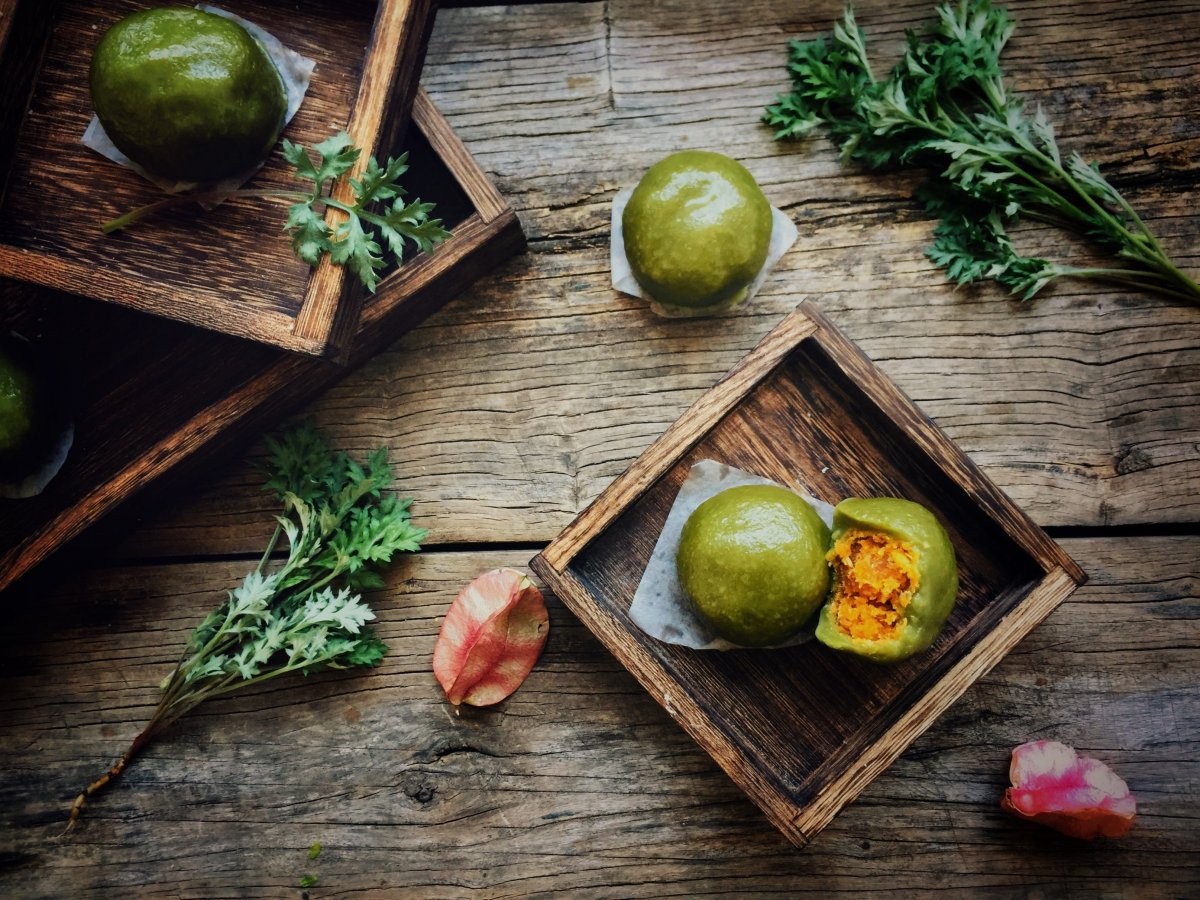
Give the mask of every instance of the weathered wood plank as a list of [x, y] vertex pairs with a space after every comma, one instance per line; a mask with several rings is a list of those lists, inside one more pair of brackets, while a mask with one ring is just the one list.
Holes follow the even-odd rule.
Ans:
[[[15, 141], [10, 167], [7, 150], [0, 152], [0, 272], [12, 278], [113, 303], [311, 355], [343, 358], [356, 331], [364, 290], [348, 269], [325, 262], [313, 271], [291, 253], [278, 225], [263, 227], [263, 211], [227, 204], [199, 218], [193, 209], [157, 215], [152, 228], [139, 228], [137, 237], [102, 234], [101, 223], [161, 197], [143, 178], [121, 169], [84, 147], [79, 139], [93, 114], [87, 69], [99, 35], [139, 5], [122, 0], [84, 3], [27, 2], [17, 13], [35, 26], [24, 29], [19, 53], [5, 55], [0, 67], [5, 146]], [[334, 13], [324, 4], [235, 3], [231, 11], [270, 28], [285, 45], [315, 60], [319, 71], [287, 132], [291, 140], [310, 145], [344, 126], [362, 150], [361, 167], [371, 155], [385, 160], [406, 128], [432, 24], [432, 0], [392, 0], [344, 3]], [[294, 178], [281, 155], [272, 154], [256, 177], [255, 190], [294, 188]], [[352, 190], [344, 177], [333, 188], [343, 202]], [[48, 39], [43, 52], [34, 35]]]
[[[1147, 538], [1066, 541], [1092, 577], [802, 852], [792, 847], [553, 597], [547, 652], [523, 688], [499, 709], [454, 715], [442, 699], [428, 663], [440, 616], [461, 584], [485, 567], [524, 564], [528, 552], [428, 553], [404, 560], [375, 602], [391, 653], [379, 670], [279, 684], [199, 710], [130, 769], [124, 780], [90, 806], [77, 833], [57, 839], [73, 792], [114, 758], [150, 712], [156, 689], [187, 631], [248, 563], [131, 567], [95, 572], [13, 612], [0, 660], [0, 893], [14, 897], [98, 896], [275, 897], [287, 894], [307, 871], [320, 875], [321, 890], [433, 897], [526, 897], [566, 891], [580, 897], [689, 895], [884, 896], [887, 890], [949, 890], [991, 897], [1084, 890], [1091, 896], [1182, 896], [1200, 880], [1200, 826], [1194, 801], [1200, 787], [1199, 539]], [[1011, 746], [1036, 736], [1063, 739], [1111, 763], [1140, 798], [1139, 821], [1127, 839], [1084, 845], [1009, 818], [998, 809]], [[315, 840], [325, 849], [314, 863], [305, 854]]]
[[[974, 682], [1055, 608], [1085, 577], [1076, 564], [973, 467], [967, 458], [808, 303], [789, 315], [728, 377], [707, 393], [530, 563], [536, 573], [794, 843], [802, 847]], [[840, 656], [805, 647], [777, 653], [777, 666], [763, 667], [755, 654], [695, 654], [648, 638], [628, 616], [633, 594], [680, 487], [697, 461], [713, 459], [797, 485], [830, 502], [844, 496], [901, 496], [933, 508], [958, 551], [959, 599], [933, 650], [917, 660], [890, 666], [848, 666]]]
[[[6, 505], [0, 523], [0, 591], [148, 484], [168, 479], [186, 483], [188, 467], [198, 470], [226, 447], [250, 440], [350, 370], [339, 366], [197, 330], [64, 295], [48, 295], [18, 283], [0, 280], [0, 329], [37, 337], [47, 371], [55, 371], [72, 406], [76, 438], [67, 465], [38, 497]], [[412, 109], [420, 133], [409, 137], [413, 163], [424, 172], [423, 194], [436, 203], [454, 232], [434, 253], [418, 255], [380, 286], [361, 312], [357, 337], [345, 365], [358, 365], [473, 281], [481, 271], [523, 249], [524, 239], [517, 220], [423, 92]], [[114, 342], [96, 337], [120, 335], [120, 353], [114, 353]]]
[[[531, 253], [492, 276], [315, 404], [311, 411], [342, 445], [364, 449], [387, 442], [438, 541], [547, 541], [802, 298], [811, 297], [1034, 518], [1048, 526], [1197, 521], [1200, 492], [1180, 487], [1200, 482], [1200, 308], [1145, 295], [1066, 284], [1027, 306], [993, 288], [953, 291], [921, 253], [932, 230], [908, 199], [912, 176], [864, 176], [842, 168], [824, 139], [783, 147], [756, 123], [760, 109], [785, 87], [784, 42], [829, 28], [842, 3], [750, 0], [737, 3], [594, 3], [445, 9], [438, 15], [423, 82], [516, 207], [533, 244]], [[1019, 28], [1008, 56], [1013, 81], [1058, 122], [1063, 144], [1101, 162], [1185, 265], [1200, 268], [1200, 221], [1194, 201], [1200, 158], [1200, 8], [1195, 3], [1010, 3]], [[797, 221], [803, 234], [758, 298], [738, 313], [706, 322], [662, 321], [609, 287], [606, 240], [611, 196], [670, 149], [714, 147], [746, 160], [771, 198]], [[247, 550], [259, 541], [253, 471], [240, 467], [204, 487], [204, 497], [141, 530], [130, 552], [183, 554]], [[894, 58], [902, 28], [922, 23], [932, 12], [926, 0], [856, 4], [859, 20], [879, 44], [879, 60]], [[1032, 249], [1048, 245], [1048, 233], [1033, 230], [1022, 238]]]
[[[783, 40], [827, 28], [841, 1], [638, 4], [623, 2], [443, 10], [431, 45], [425, 83], [518, 208], [535, 247], [326, 395], [311, 411], [339, 445], [360, 452], [385, 442], [435, 541], [531, 541], [531, 549], [424, 554], [405, 561], [376, 601], [392, 654], [377, 672], [318, 677], [219, 702], [184, 722], [90, 808], [78, 833], [57, 840], [71, 796], [118, 754], [152, 709], [157, 683], [189, 629], [249, 563], [222, 561], [99, 569], [9, 606], [9, 625], [0, 640], [0, 894], [11, 896], [275, 897], [292, 893], [304, 872], [318, 873], [322, 892], [443, 897], [746, 895], [891, 896], [896, 889], [1002, 898], [1018, 894], [1181, 897], [1200, 884], [1200, 742], [1197, 537], [1088, 538], [1063, 542], [1092, 579], [966, 695], [803, 852], [796, 851], [553, 597], [548, 652], [525, 687], [498, 710], [452, 715], [428, 669], [439, 618], [460, 585], [483, 568], [524, 562], [805, 296], [811, 296], [1041, 524], [1196, 522], [1200, 503], [1199, 311], [1141, 295], [1067, 287], [1024, 307], [990, 289], [951, 293], [920, 253], [930, 231], [906, 199], [912, 179], [864, 177], [842, 171], [824, 143], [777, 147], [754, 121], [782, 85]], [[1193, 200], [1200, 166], [1200, 9], [1195, 2], [1038, 4], [1010, 3], [1020, 27], [1008, 59], [1017, 84], [1046, 105], [1066, 144], [1102, 161], [1186, 265], [1200, 262]], [[704, 144], [745, 159], [804, 235], [751, 307], [715, 322], [662, 322], [607, 287], [607, 201], [667, 150]], [[1137, 828], [1122, 841], [1083, 846], [1009, 818], [997, 809], [1011, 746], [1034, 737], [1059, 737], [1113, 764], [1140, 797]], [[136, 557], [256, 550], [265, 536], [266, 504], [249, 463], [171, 497], [119, 549]], [[927, 0], [855, 4], [884, 57], [896, 51], [901, 29], [928, 17]]]

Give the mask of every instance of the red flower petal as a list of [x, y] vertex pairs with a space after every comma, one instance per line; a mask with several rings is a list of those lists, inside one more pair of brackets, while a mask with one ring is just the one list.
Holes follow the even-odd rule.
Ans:
[[1034, 741], [1016, 747], [1012, 752], [1010, 777], [1013, 787], [1007, 789], [1001, 803], [1002, 808], [1019, 816], [1035, 820], [1070, 836], [1091, 840], [1097, 836], [1118, 837], [1124, 835], [1132, 825], [1136, 814], [1136, 802], [1125, 782], [1103, 763], [1085, 756], [1078, 756], [1073, 748], [1054, 741]]
[[542, 594], [526, 575], [512, 569], [496, 569], [479, 576], [463, 589], [449, 608], [434, 648], [433, 671], [451, 703], [484, 706], [497, 703], [509, 696], [522, 684], [539, 657], [548, 635], [548, 616]]

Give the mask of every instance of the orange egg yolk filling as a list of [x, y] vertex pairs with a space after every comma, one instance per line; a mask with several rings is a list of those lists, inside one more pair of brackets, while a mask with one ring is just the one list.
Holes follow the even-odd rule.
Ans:
[[852, 638], [866, 640], [890, 639], [897, 637], [905, 626], [904, 612], [919, 587], [916, 553], [913, 547], [906, 542], [882, 533], [850, 530], [837, 541], [826, 557], [833, 567], [834, 581], [833, 611], [837, 628]]

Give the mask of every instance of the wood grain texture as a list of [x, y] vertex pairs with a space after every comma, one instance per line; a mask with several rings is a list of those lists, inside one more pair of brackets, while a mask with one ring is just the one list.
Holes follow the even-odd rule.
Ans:
[[[382, 163], [401, 151], [434, 17], [436, 0], [379, 0], [364, 59], [359, 84], [346, 129], [354, 145], [363, 149], [357, 165], [333, 184], [332, 197], [352, 206], [354, 197], [351, 179], [360, 177], [372, 155]], [[334, 265], [326, 255], [312, 273], [292, 330], [298, 338], [326, 341], [328, 355], [342, 356], [354, 335], [364, 290], [343, 266]], [[330, 207], [325, 217], [334, 229], [346, 215]]]
[[[966, 690], [1086, 578], [1076, 563], [994, 487], [930, 421], [813, 307], [805, 304], [785, 318], [730, 374], [688, 410], [530, 564], [535, 571], [795, 844], [804, 845]], [[917, 501], [934, 511], [949, 533], [958, 560], [959, 590], [954, 610], [929, 652], [889, 667], [849, 659], [813, 643], [775, 652], [699, 653], [652, 639], [633, 623], [628, 609], [680, 487], [694, 464], [709, 458], [764, 476], [833, 504], [846, 497], [900, 496]]]
[[[282, 205], [265, 201], [230, 202], [203, 216], [191, 207], [170, 210], [115, 236], [100, 233], [101, 222], [162, 197], [161, 192], [127, 169], [119, 168], [79, 143], [92, 113], [87, 70], [98, 37], [120, 18], [145, 5], [133, 0], [108, 0], [104, 3], [28, 0], [23, 9], [44, 23], [45, 62], [35, 69], [24, 64], [28, 53], [40, 61], [42, 44], [24, 40], [0, 61], [0, 79], [7, 93], [33, 95], [4, 133], [17, 139], [0, 216], [0, 274], [312, 355], [341, 355], [354, 332], [361, 300], [345, 267], [322, 265], [315, 272], [294, 257], [280, 226], [263, 228], [263, 216], [285, 218]], [[289, 47], [317, 61], [305, 104], [284, 131], [289, 140], [310, 145], [348, 127], [366, 158], [400, 152], [390, 141], [403, 134], [432, 22], [433, 0], [353, 0], [333, 8], [320, 2], [281, 3], [276, 0], [233, 0], [224, 7], [268, 28]], [[275, 152], [253, 178], [252, 187], [267, 190], [295, 188], [289, 165]], [[338, 189], [344, 199], [350, 189], [345, 180]]]
[[724, 417], [738, 406], [800, 344], [817, 330], [817, 324], [807, 312], [798, 311], [791, 314], [765, 337], [763, 341], [665, 431], [663, 435], [552, 541], [542, 555], [547, 566], [561, 573], [585, 546], [601, 534], [671, 468]]
[[36, 78], [44, 57], [51, 25], [51, 18], [58, 6], [57, 0], [48, 0], [36, 8], [30, 3], [17, 0], [4, 0], [0, 5], [0, 202], [5, 197], [11, 178], [11, 167], [16, 148], [21, 125], [28, 109]]
[[[499, 565], [523, 566], [528, 554], [508, 552], [426, 553], [402, 561], [374, 602], [391, 653], [378, 670], [282, 683], [198, 711], [134, 765], [120, 784], [90, 807], [78, 833], [57, 839], [72, 793], [116, 755], [152, 709], [155, 687], [187, 633], [247, 562], [137, 567], [97, 571], [15, 611], [0, 660], [0, 747], [8, 761], [0, 776], [0, 889], [10, 897], [111, 896], [279, 897], [291, 894], [304, 872], [320, 875], [320, 893], [424, 897], [627, 896], [894, 896], [895, 891], [951, 893], [993, 898], [1085, 892], [1090, 896], [1186, 897], [1200, 877], [1200, 828], [1194, 798], [1200, 787], [1200, 658], [1198, 538], [1072, 539], [1065, 547], [1093, 576], [927, 732], [802, 852], [791, 845], [551, 594], [551, 635], [544, 657], [522, 689], [498, 709], [452, 714], [430, 672], [429, 661], [440, 618], [459, 587], [478, 572]], [[1139, 819], [1122, 841], [1082, 844], [1009, 817], [999, 809], [1011, 746], [1036, 737], [1062, 739], [1112, 764], [1139, 798]], [[318, 861], [306, 859], [314, 840], [324, 848]]]
[[[43, 493], [33, 499], [8, 504], [0, 521], [0, 591], [132, 495], [167, 473], [192, 464], [262, 432], [286, 412], [345, 375], [348, 368], [109, 307], [0, 280], [8, 301], [0, 310], [0, 322], [37, 341], [75, 401], [76, 440], [66, 466]], [[479, 275], [524, 246], [519, 224], [512, 212], [495, 213], [498, 197], [434, 107], [423, 101], [415, 119], [422, 135], [435, 135], [443, 157], [425, 140], [413, 138], [411, 162], [423, 176], [427, 200], [435, 201], [454, 234], [433, 252], [415, 257], [372, 296], [362, 314], [348, 366], [357, 365], [447, 301]], [[491, 218], [486, 222], [472, 210], [475, 200], [484, 202]], [[470, 195], [459, 189], [460, 180], [472, 186]]]
[[845, 805], [855, 799], [883, 772], [941, 715], [951, 707], [976, 680], [985, 675], [1047, 616], [1077, 588], [1075, 577], [1062, 569], [1054, 569], [1010, 612], [979, 640], [977, 644], [938, 681], [914, 699], [878, 739], [826, 784], [813, 800], [788, 823], [800, 844], [805, 844], [830, 823]]
[[[338, 445], [358, 453], [386, 444], [435, 543], [481, 542], [466, 552], [425, 553], [402, 564], [377, 600], [393, 653], [379, 671], [282, 685], [202, 711], [140, 761], [116, 790], [96, 803], [72, 842], [55, 841], [71, 796], [114, 757], [148, 714], [175, 646], [261, 547], [271, 528], [251, 459], [174, 488], [102, 541], [96, 565], [76, 576], [77, 558], [54, 566], [66, 579], [11, 606], [0, 670], [0, 895], [287, 897], [310, 870], [328, 895], [443, 897], [781, 896], [1186, 897], [1200, 884], [1197, 596], [1200, 506], [1197, 310], [1152, 297], [1066, 285], [1026, 307], [991, 289], [952, 292], [921, 254], [931, 229], [908, 200], [912, 179], [846, 172], [823, 141], [779, 147], [755, 124], [759, 109], [784, 87], [783, 42], [829, 28], [841, 0], [632, 4], [624, 1], [443, 9], [431, 41], [424, 83], [520, 215], [533, 245], [307, 407]], [[455, 717], [442, 703], [428, 661], [441, 614], [465, 581], [493, 565], [521, 566], [807, 295], [1042, 526], [1083, 526], [1097, 536], [1062, 541], [1092, 578], [968, 692], [802, 851], [796, 851], [719, 768], [553, 596], [548, 651], [526, 685], [501, 709]], [[1183, 263], [1196, 270], [1200, 12], [1195, 2], [1013, 2], [1018, 31], [1007, 55], [1016, 86], [1048, 109], [1067, 147], [1099, 160]], [[705, 145], [744, 159], [803, 234], [760, 296], [736, 314], [707, 322], [663, 322], [608, 287], [608, 200], [660, 154]], [[1032, 738], [1060, 738], [1112, 764], [1139, 796], [1140, 821], [1123, 841], [1079, 845], [1000, 812], [1010, 747]], [[902, 30], [929, 17], [929, 0], [859, 1], [855, 10], [884, 58], [899, 51]], [[1051, 234], [1032, 228], [1019, 237], [1029, 250], [1057, 246]], [[314, 864], [306, 856], [313, 840], [326, 848]]]
[[6, 43], [11, 30], [17, 5], [17, 0], [0, 0], [0, 52], [3, 52]]
[[[423, 82], [522, 219], [533, 250], [500, 270], [310, 407], [315, 419], [345, 445], [364, 451], [385, 439], [411, 490], [429, 509], [438, 541], [548, 541], [804, 298], [812, 298], [996, 483], [1043, 526], [1143, 525], [1200, 521], [1200, 440], [1200, 309], [1156, 297], [1065, 283], [1028, 305], [1015, 302], [993, 286], [954, 291], [922, 253], [932, 231], [908, 196], [916, 180], [908, 176], [867, 176], [842, 167], [824, 139], [780, 146], [756, 123], [760, 109], [785, 87], [784, 42], [828, 29], [843, 4], [750, 0], [689, 6], [617, 2], [446, 9], [438, 13]], [[1008, 3], [1018, 29], [1006, 57], [1014, 84], [1056, 121], [1063, 145], [1100, 162], [1184, 266], [1200, 269], [1200, 219], [1195, 210], [1200, 146], [1200, 15], [1193, 2], [1105, 3]], [[802, 235], [753, 302], [731, 315], [708, 321], [663, 321], [609, 287], [607, 238], [611, 197], [663, 154], [688, 146], [717, 148], [746, 161], [772, 201], [795, 219]], [[167, 513], [140, 536], [136, 553], [244, 552], [260, 541], [257, 475], [249, 464], [213, 478], [197, 501]], [[902, 31], [932, 14], [927, 0], [855, 4], [882, 61], [898, 55]], [[1020, 239], [1031, 251], [1058, 244], [1045, 230], [1027, 229]]]
[[[449, 127], [427, 134], [431, 147], [440, 159], [452, 161], [460, 159], [471, 160], [471, 165], [449, 165], [457, 182], [471, 200], [480, 219], [487, 225], [500, 216], [513, 215], [511, 208], [489, 179], [487, 175], [474, 161], [462, 140]], [[426, 91], [420, 90], [415, 98], [413, 116], [418, 119], [441, 115]]]
[[[836, 364], [843, 375], [881, 411], [880, 421], [866, 428], [882, 434], [894, 428], [916, 447], [917, 452], [936, 462], [951, 481], [970, 496], [972, 501], [996, 519], [1006, 533], [1048, 573], [1057, 570], [1078, 584], [1086, 578], [1081, 569], [1020, 508], [1015, 506], [933, 422], [929, 420], [901, 390], [876, 367], [866, 355], [825, 317], [815, 305], [804, 303], [793, 315], [803, 313], [819, 326], [812, 339]], [[839, 461], [844, 468], [851, 460]]]

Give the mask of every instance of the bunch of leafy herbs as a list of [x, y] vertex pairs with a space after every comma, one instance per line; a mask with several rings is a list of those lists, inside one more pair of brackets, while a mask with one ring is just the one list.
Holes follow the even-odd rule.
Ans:
[[[262, 190], [247, 189], [219, 194], [197, 193], [178, 195], [144, 206], [103, 224], [105, 234], [127, 227], [150, 213], [187, 201], [203, 202], [233, 198], [273, 198], [294, 201], [283, 230], [290, 234], [293, 250], [300, 259], [314, 267], [327, 253], [333, 263], [348, 266], [372, 293], [387, 262], [384, 245], [399, 265], [409, 244], [426, 253], [450, 235], [439, 219], [429, 218], [435, 205], [418, 199], [409, 202], [399, 180], [408, 170], [408, 153], [390, 159], [382, 167], [372, 155], [360, 175], [347, 180], [353, 194], [353, 202], [344, 202], [333, 196], [335, 181], [353, 170], [362, 153], [343, 131], [315, 145], [316, 162], [305, 147], [285, 139], [282, 143], [283, 156], [294, 167], [296, 179], [313, 183], [310, 191]], [[340, 211], [345, 218], [332, 226], [326, 221], [325, 211], [330, 208]]]
[[[763, 120], [775, 128], [777, 139], [802, 137], [821, 125], [840, 149], [843, 160], [853, 160], [874, 171], [912, 165], [939, 172], [917, 191], [927, 210], [939, 219], [928, 256], [959, 284], [990, 278], [1027, 300], [1050, 282], [1064, 276], [1089, 278], [1199, 301], [1200, 285], [1176, 266], [1125, 198], [1091, 165], [1075, 152], [1064, 158], [1052, 127], [1040, 107], [1031, 116], [1005, 83], [999, 58], [1014, 29], [1006, 11], [987, 0], [963, 0], [938, 6], [936, 22], [923, 37], [909, 31], [904, 55], [883, 81], [872, 74], [863, 33], [848, 7], [831, 40], [790, 41], [788, 70], [794, 87], [766, 110]], [[1022, 217], [1070, 229], [1092, 240], [1122, 261], [1118, 267], [1074, 267], [1041, 258], [1020, 255], [1007, 230]]]
[[[377, 665], [387, 649], [366, 624], [376, 616], [358, 592], [383, 586], [379, 571], [397, 552], [416, 551], [428, 532], [411, 524], [410, 501], [384, 492], [394, 479], [383, 448], [360, 463], [341, 452], [333, 452], [313, 426], [307, 422], [269, 440], [268, 487], [282, 502], [276, 528], [258, 564], [194, 630], [173, 672], [161, 683], [162, 695], [149, 722], [113, 768], [79, 794], [72, 806], [67, 829], [73, 827], [86, 801], [120, 775], [127, 765], [171, 724], [203, 701], [287, 674]], [[273, 564], [277, 544], [286, 537], [287, 557]]]

